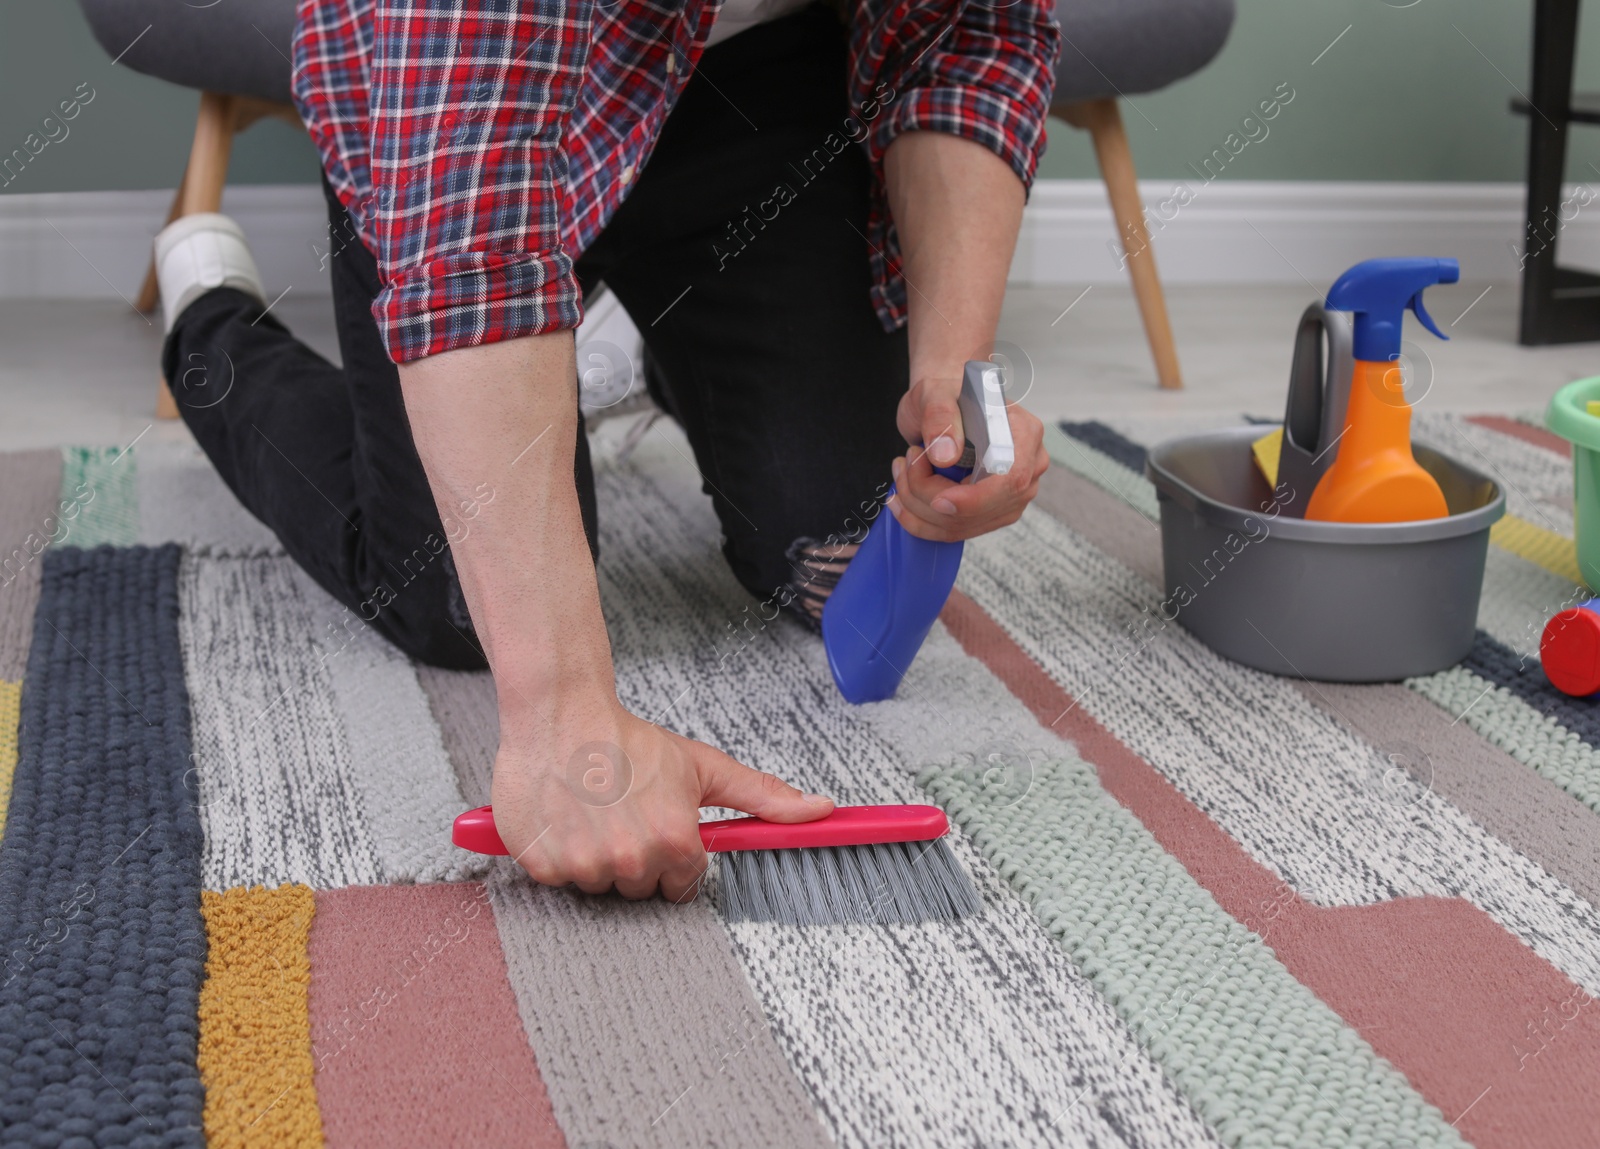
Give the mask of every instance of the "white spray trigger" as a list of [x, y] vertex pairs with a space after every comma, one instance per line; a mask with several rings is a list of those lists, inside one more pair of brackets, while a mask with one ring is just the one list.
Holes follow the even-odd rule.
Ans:
[[1011, 469], [1015, 459], [1015, 451], [1006, 409], [1004, 368], [990, 361], [974, 360], [965, 364], [962, 388], [958, 401], [967, 441], [971, 450], [974, 482], [987, 474], [1004, 475]]

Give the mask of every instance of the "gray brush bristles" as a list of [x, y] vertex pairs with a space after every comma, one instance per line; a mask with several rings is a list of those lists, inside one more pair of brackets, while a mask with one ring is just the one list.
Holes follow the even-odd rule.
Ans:
[[945, 839], [860, 846], [722, 852], [715, 880], [715, 898], [728, 921], [755, 921], [802, 925], [856, 922], [866, 923], [919, 922], [959, 918], [979, 912], [982, 899]]

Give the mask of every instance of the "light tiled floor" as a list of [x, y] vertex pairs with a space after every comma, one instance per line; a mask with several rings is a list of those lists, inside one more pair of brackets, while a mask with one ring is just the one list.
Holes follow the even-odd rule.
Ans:
[[[1014, 287], [1008, 298], [1000, 337], [1025, 352], [1035, 375], [1025, 402], [1044, 418], [1139, 414], [1192, 422], [1195, 416], [1280, 415], [1296, 320], [1313, 292], [1295, 287], [1172, 287], [1167, 292], [1187, 385], [1181, 393], [1158, 391], [1132, 296], [1124, 287]], [[75, 443], [125, 444], [141, 436], [185, 438], [183, 426], [153, 420], [160, 320], [146, 321], [118, 301], [0, 300], [0, 449]], [[1600, 344], [1582, 344], [1532, 349], [1515, 344], [1517, 285], [1468, 284], [1429, 289], [1430, 312], [1453, 339], [1443, 344], [1409, 321], [1420, 377], [1433, 375], [1422, 403], [1441, 409], [1488, 412], [1538, 411], [1565, 381], [1600, 372]], [[315, 296], [283, 299], [273, 311], [317, 349], [336, 358], [330, 301]]]

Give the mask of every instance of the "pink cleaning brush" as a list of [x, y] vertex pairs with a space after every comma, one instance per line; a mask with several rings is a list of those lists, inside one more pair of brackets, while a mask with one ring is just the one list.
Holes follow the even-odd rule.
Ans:
[[[748, 816], [699, 824], [704, 849], [721, 855], [714, 891], [723, 916], [734, 921], [769, 921], [800, 925], [842, 922], [910, 922], [957, 918], [978, 912], [980, 897], [944, 839], [950, 825], [942, 809], [924, 804], [838, 807], [829, 816], [810, 822], [783, 825]], [[508, 855], [494, 824], [492, 808], [487, 805], [461, 814], [454, 822], [453, 841], [457, 846], [483, 854]]]

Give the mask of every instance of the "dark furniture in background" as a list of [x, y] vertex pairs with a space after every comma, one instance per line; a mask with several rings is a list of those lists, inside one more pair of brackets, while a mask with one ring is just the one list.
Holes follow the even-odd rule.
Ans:
[[1529, 118], [1529, 132], [1519, 341], [1523, 346], [1600, 340], [1600, 274], [1557, 265], [1557, 238], [1564, 224], [1571, 218], [1561, 198], [1570, 124], [1600, 125], [1600, 94], [1571, 92], [1577, 37], [1579, 0], [1536, 0], [1532, 44], [1532, 78], [1528, 99], [1514, 98], [1511, 109]]

